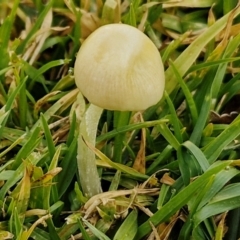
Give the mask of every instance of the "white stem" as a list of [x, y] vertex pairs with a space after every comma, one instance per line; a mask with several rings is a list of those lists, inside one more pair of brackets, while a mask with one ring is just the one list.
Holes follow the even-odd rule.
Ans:
[[97, 129], [100, 117], [102, 113], [103, 109], [91, 104], [85, 112], [83, 116], [82, 120], [80, 124], [80, 130], [78, 140], [78, 154], [77, 158], [79, 175], [80, 177], [80, 181], [83, 192], [86, 196], [91, 197], [101, 192], [102, 192], [101, 185], [99, 177], [97, 170], [96, 161], [94, 152], [89, 149], [84, 142], [83, 139], [89, 142], [94, 147], [96, 143], [96, 137]]

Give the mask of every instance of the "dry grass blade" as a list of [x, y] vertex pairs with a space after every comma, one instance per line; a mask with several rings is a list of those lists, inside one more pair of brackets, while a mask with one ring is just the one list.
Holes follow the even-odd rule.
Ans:
[[136, 189], [128, 190], [122, 190], [105, 192], [94, 196], [88, 200], [84, 206], [85, 212], [84, 218], [87, 218], [96, 211], [96, 207], [101, 204], [104, 203], [106, 203], [112, 199], [122, 196], [125, 196], [133, 194], [139, 195], [141, 194], [145, 195], [146, 194], [152, 196], [150, 195], [154, 195], [158, 194], [159, 189], [158, 188], [146, 189], [134, 188]]

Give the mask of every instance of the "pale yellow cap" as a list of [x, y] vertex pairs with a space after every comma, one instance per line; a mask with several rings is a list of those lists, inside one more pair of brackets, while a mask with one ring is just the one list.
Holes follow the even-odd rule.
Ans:
[[144, 110], [158, 102], [162, 97], [165, 83], [164, 70], [161, 58], [158, 49], [146, 35], [136, 28], [125, 24], [110, 24], [101, 27], [94, 31], [83, 43], [77, 55], [74, 70], [76, 84], [84, 96], [92, 103], [102, 108], [110, 110], [129, 111], [133, 111]]

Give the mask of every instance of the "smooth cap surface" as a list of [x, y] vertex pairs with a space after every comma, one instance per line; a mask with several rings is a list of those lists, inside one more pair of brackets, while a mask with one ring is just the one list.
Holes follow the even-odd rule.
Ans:
[[102, 108], [110, 110], [129, 111], [133, 111], [144, 110], [158, 102], [162, 97], [165, 83], [164, 70], [161, 58], [157, 49], [150, 39], [139, 30], [131, 26], [123, 24], [109, 24], [99, 28], [90, 35], [83, 43], [77, 55], [74, 70], [76, 84], [84, 96], [92, 103]]

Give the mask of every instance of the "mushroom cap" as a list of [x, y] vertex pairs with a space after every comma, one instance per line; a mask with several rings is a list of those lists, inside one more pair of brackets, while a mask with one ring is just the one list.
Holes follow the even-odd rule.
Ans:
[[158, 102], [162, 97], [165, 83], [164, 70], [161, 58], [158, 49], [146, 35], [136, 28], [125, 24], [110, 24], [101, 27], [94, 31], [83, 43], [77, 55], [74, 69], [75, 81], [77, 86], [85, 97], [92, 103], [102, 108], [110, 110], [129, 111], [133, 111], [144, 110]]

